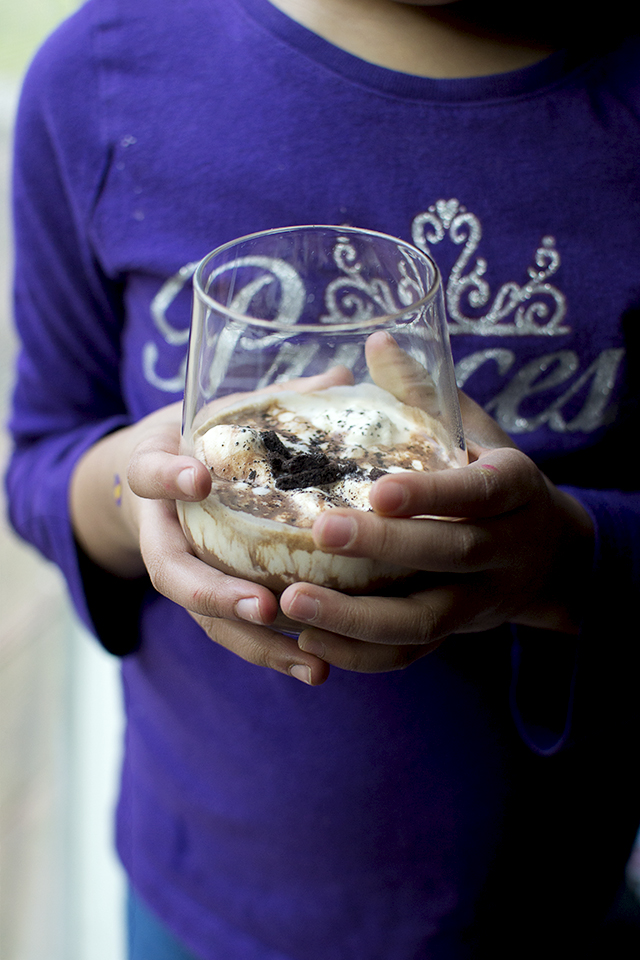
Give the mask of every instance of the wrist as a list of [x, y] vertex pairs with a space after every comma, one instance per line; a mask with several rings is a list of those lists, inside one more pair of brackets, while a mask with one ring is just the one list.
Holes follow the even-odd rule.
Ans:
[[139, 500], [131, 490], [126, 478], [129, 459], [136, 442], [135, 427], [126, 427], [105, 437], [86, 452], [77, 464], [72, 477], [70, 492], [71, 517], [76, 540], [88, 557], [99, 566], [116, 575], [128, 578], [142, 575], [145, 571], [139, 548]]

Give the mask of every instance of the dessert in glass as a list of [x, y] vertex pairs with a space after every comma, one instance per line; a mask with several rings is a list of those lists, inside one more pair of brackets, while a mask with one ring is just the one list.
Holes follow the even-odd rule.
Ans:
[[322, 511], [344, 506], [369, 511], [369, 490], [383, 473], [453, 469], [467, 462], [439, 273], [431, 258], [400, 240], [367, 230], [334, 226], [299, 226], [267, 231], [229, 242], [203, 259], [194, 276], [194, 301], [184, 405], [181, 452], [202, 460], [209, 469], [213, 487], [204, 502], [178, 502], [178, 513], [185, 534], [198, 558], [229, 574], [263, 584], [279, 595], [291, 582], [306, 581], [353, 593], [366, 593], [409, 575], [415, 571], [379, 560], [338, 556], [316, 548], [310, 529]]

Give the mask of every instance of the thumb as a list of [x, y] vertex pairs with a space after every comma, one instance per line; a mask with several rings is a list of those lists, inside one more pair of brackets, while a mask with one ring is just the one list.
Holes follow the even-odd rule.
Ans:
[[177, 454], [179, 435], [161, 431], [156, 434], [148, 437], [136, 446], [129, 461], [127, 476], [129, 486], [133, 493], [144, 499], [161, 499], [198, 501], [206, 498], [211, 488], [211, 479], [207, 467], [200, 461], [194, 458]]
[[471, 461], [479, 457], [482, 450], [508, 447], [518, 449], [517, 445], [511, 438], [485, 410], [460, 389], [458, 394], [465, 436], [468, 445]]

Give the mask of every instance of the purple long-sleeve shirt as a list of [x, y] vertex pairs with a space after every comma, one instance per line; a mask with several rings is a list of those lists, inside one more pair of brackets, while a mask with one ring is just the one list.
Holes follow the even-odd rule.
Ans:
[[[12, 425], [16, 446], [7, 481], [15, 528], [62, 568], [78, 613], [99, 638], [123, 658], [127, 735], [118, 821], [118, 849], [135, 887], [178, 936], [206, 960], [402, 960], [470, 957], [484, 942], [524, 958], [523, 930], [533, 950], [559, 922], [558, 944], [598, 911], [616, 886], [640, 809], [631, 776], [638, 656], [634, 598], [640, 582], [640, 497], [632, 457], [637, 419], [640, 284], [639, 45], [633, 41], [595, 59], [560, 53], [518, 73], [464, 80], [427, 80], [378, 68], [335, 48], [261, 0], [92, 0], [48, 41], [28, 73], [18, 119], [16, 146], [16, 317], [22, 341]], [[584, 591], [585, 625], [578, 642], [543, 632], [522, 632], [513, 650], [510, 630], [452, 639], [404, 672], [367, 676], [337, 671], [317, 690], [245, 663], [207, 639], [185, 612], [141, 583], [126, 583], [95, 569], [75, 548], [68, 512], [68, 479], [79, 456], [102, 436], [182, 396], [191, 278], [196, 261], [218, 244], [256, 230], [295, 223], [347, 223], [400, 235], [433, 254], [443, 271], [458, 380], [557, 482], [568, 486], [594, 517], [598, 539], [593, 574]]]

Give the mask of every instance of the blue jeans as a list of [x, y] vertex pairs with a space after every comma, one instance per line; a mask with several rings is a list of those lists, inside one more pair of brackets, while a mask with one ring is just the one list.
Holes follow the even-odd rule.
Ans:
[[198, 960], [198, 958], [177, 941], [173, 935], [149, 909], [130, 887], [127, 902], [127, 920], [128, 960]]

